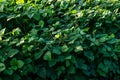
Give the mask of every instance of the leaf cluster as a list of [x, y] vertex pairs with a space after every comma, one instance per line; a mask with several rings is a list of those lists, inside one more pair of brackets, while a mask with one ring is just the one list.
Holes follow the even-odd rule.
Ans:
[[0, 0], [0, 80], [24, 80], [22, 79], [31, 80], [112, 80], [120, 80], [120, 60], [119, 62], [120, 56], [120, 0]]

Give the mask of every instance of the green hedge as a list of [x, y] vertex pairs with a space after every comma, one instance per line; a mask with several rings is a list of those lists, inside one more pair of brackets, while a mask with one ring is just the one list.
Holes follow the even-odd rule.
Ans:
[[30, 0], [0, 0], [0, 80], [120, 80], [120, 22], [120, 0]]

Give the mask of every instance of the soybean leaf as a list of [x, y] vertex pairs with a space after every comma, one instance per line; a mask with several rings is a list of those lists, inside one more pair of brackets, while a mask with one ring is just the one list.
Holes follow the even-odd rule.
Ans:
[[16, 49], [11, 49], [8, 53], [9, 58], [10, 57], [13, 57], [15, 55], [20, 51]]
[[39, 22], [39, 26], [42, 27], [44, 26], [44, 21], [40, 20]]
[[4, 29], [0, 30], [0, 36], [4, 35], [5, 31], [5, 27]]
[[22, 68], [24, 64], [25, 63], [21, 60], [19, 60], [17, 61], [18, 65], [17, 63], [18, 68]]
[[93, 61], [94, 59], [94, 55], [92, 51], [85, 51], [84, 54], [87, 58]]
[[51, 61], [52, 60], [52, 56], [50, 51], [48, 51], [44, 54], [43, 59], [47, 61]]
[[68, 47], [67, 45], [63, 45], [61, 49], [62, 49], [62, 52], [67, 52], [69, 48]]
[[0, 63], [0, 72], [4, 71], [6, 68], [5, 64], [4, 63]]

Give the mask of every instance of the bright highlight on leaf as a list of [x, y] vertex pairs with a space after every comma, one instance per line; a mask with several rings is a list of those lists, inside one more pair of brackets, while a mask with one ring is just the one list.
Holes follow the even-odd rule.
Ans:
[[75, 52], [83, 51], [83, 47], [82, 46], [78, 46], [75, 48]]
[[55, 37], [55, 38], [59, 38], [60, 36], [60, 34], [56, 34]]
[[5, 2], [7, 0], [0, 0], [0, 2]]
[[77, 14], [78, 18], [81, 17], [83, 17], [84, 14], [82, 12], [78, 12]]
[[0, 36], [4, 35], [5, 31], [5, 27], [4, 29], [0, 30]]
[[24, 4], [24, 0], [17, 0], [16, 3], [17, 4]]

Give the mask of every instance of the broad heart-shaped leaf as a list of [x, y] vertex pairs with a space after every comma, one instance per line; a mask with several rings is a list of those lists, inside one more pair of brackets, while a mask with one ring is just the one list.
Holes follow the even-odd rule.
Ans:
[[84, 55], [89, 59], [92, 61], [94, 60], [94, 55], [92, 51], [84, 51]]
[[83, 70], [87, 70], [88, 68], [89, 67], [85, 64], [85, 60], [83, 59], [77, 59], [76, 68], [78, 68]]
[[57, 75], [60, 76], [65, 69], [65, 67], [64, 66], [60, 66], [58, 67], [57, 68]]
[[99, 69], [97, 69], [98, 74], [103, 77], [107, 76], [105, 75], [107, 74], [103, 71]]
[[102, 63], [99, 64], [97, 68], [97, 72], [102, 76], [105, 77], [106, 75], [107, 72], [108, 74], [109, 69], [111, 66], [111, 65], [110, 61], [106, 60], [104, 60], [104, 64]]
[[18, 66], [11, 66], [10, 69], [15, 70], [19, 69], [16, 67]]
[[17, 63], [18, 65], [17, 60], [18, 59], [14, 58], [10, 61], [11, 69], [16, 70], [17, 70]]
[[69, 48], [68, 47], [67, 45], [63, 45], [61, 50], [63, 51], [61, 52], [67, 52]]
[[7, 69], [3, 72], [6, 74], [11, 75], [13, 74], [13, 70], [11, 69]]
[[57, 61], [55, 60], [50, 61], [48, 63], [50, 68], [51, 67], [52, 67], [56, 65]]
[[46, 73], [47, 73], [45, 68], [43, 67], [44, 68], [40, 68], [37, 74], [39, 76], [45, 79], [46, 77]]
[[53, 53], [58, 55], [61, 54], [61, 51], [59, 46], [55, 46], [52, 51]]
[[76, 68], [74, 66], [70, 66], [68, 69], [68, 73], [73, 74], [76, 72]]
[[10, 62], [11, 67], [13, 65], [17, 65], [17, 59], [15, 58], [13, 58]]
[[36, 12], [33, 17], [34, 19], [38, 21], [40, 18], [40, 14], [37, 13], [39, 12]]
[[21, 60], [18, 60], [17, 62], [17, 66], [18, 68], [22, 68], [24, 64], [25, 63]]
[[42, 20], [39, 21], [39, 26], [42, 27], [44, 26], [44, 21]]
[[13, 57], [15, 55], [20, 51], [16, 49], [11, 49], [8, 53], [9, 58], [10, 57]]
[[4, 71], [6, 67], [4, 63], [0, 63], [0, 72]]
[[52, 60], [52, 56], [50, 51], [48, 51], [44, 54], [43, 59], [47, 61], [51, 61]]
[[105, 77], [106, 75], [106, 71], [107, 73], [108, 69], [106, 69], [104, 65], [101, 63], [98, 65], [97, 71], [99, 75]]
[[70, 65], [70, 61], [68, 60], [66, 60], [66, 67], [69, 67]]

